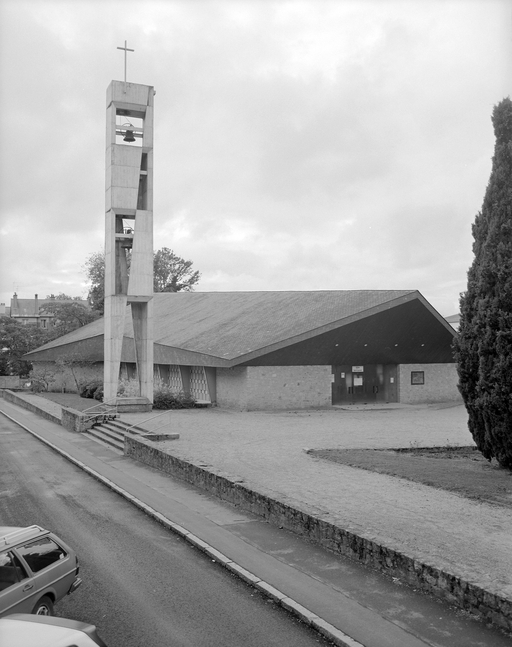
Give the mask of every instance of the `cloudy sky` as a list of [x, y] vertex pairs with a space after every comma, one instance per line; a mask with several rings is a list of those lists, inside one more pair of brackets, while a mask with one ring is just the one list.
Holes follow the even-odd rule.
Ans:
[[116, 49], [128, 40], [128, 81], [155, 86], [155, 249], [169, 247], [203, 273], [198, 290], [418, 289], [445, 316], [455, 313], [472, 256], [471, 225], [481, 206], [491, 169], [494, 139], [490, 117], [494, 105], [512, 93], [512, 2], [505, 0], [358, 0], [218, 0], [113, 1], [103, 0], [0, 0], [0, 302], [9, 303], [14, 290], [23, 299], [63, 292], [77, 297], [88, 294], [83, 266], [88, 256], [104, 247], [105, 90], [112, 79], [124, 79], [124, 53]]

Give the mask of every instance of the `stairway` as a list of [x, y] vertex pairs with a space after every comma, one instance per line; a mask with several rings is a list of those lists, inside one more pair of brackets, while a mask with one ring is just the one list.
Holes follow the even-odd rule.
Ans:
[[117, 419], [96, 424], [85, 432], [83, 432], [83, 435], [123, 454], [124, 454], [124, 438], [127, 430], [130, 429], [130, 432], [137, 433], [144, 430], [128, 425]]

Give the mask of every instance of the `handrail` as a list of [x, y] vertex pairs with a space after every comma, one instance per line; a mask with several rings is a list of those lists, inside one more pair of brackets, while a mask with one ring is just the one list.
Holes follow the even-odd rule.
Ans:
[[154, 429], [146, 430], [146, 433], [149, 434], [155, 434], [161, 429], [167, 425], [165, 423]]
[[93, 419], [100, 420], [103, 416], [103, 421], [110, 420], [112, 415], [115, 419], [118, 414], [117, 407], [117, 403], [114, 399], [115, 404], [111, 404], [107, 401], [108, 402], [100, 402], [96, 405], [82, 411], [85, 416], [87, 421]]
[[94, 410], [103, 407], [101, 406], [112, 407], [117, 408], [117, 398], [113, 399], [115, 400], [112, 400], [113, 404], [112, 404], [108, 401], [99, 402], [95, 405], [87, 409], [83, 410], [83, 413], [87, 413]]
[[[146, 422], [148, 422], [168, 413], [169, 411], [170, 410], [166, 410], [161, 413], [143, 420], [139, 422], [133, 424], [129, 427], [126, 428], [125, 431], [126, 432], [130, 431], [133, 427], [136, 427]], [[156, 429], [159, 429], [165, 425], [161, 425], [161, 426]]]

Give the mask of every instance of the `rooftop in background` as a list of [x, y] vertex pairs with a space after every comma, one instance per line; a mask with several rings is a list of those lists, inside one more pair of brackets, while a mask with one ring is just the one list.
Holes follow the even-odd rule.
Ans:
[[12, 298], [10, 307], [5, 306], [5, 304], [0, 305], [0, 316], [8, 316], [20, 320], [25, 324], [34, 324], [46, 329], [55, 315], [51, 312], [44, 312], [44, 305], [56, 303], [60, 304], [71, 303], [78, 303], [88, 309], [92, 308], [87, 300], [79, 299], [64, 299], [56, 297], [52, 295], [48, 298], [40, 299], [36, 293], [33, 299], [20, 299], [15, 292]]
[[456, 330], [458, 330], [460, 323], [460, 314], [458, 313], [453, 315], [452, 315], [445, 318], [448, 323]]

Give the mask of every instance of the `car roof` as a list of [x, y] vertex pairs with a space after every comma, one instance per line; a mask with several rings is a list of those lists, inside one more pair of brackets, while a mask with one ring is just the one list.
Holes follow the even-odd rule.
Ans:
[[2, 526], [0, 528], [0, 549], [6, 546], [10, 546], [27, 539], [31, 539], [39, 536], [43, 536], [50, 532], [37, 525], [31, 525], [33, 526], [24, 527]]
[[0, 644], [4, 647], [67, 647], [71, 645], [103, 645], [102, 641], [98, 642], [94, 639], [96, 627], [93, 625], [74, 620], [49, 616], [41, 616], [29, 614], [14, 614], [0, 618]]

